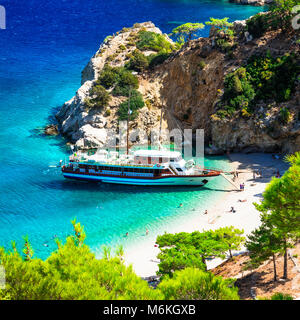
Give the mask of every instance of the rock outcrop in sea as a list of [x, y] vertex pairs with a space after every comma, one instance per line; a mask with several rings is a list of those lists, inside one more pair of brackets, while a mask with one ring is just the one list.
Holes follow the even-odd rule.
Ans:
[[263, 6], [269, 4], [270, 4], [274, 1], [272, 0], [229, 0], [229, 2], [231, 2], [244, 5], [248, 5]]
[[[261, 37], [255, 38], [245, 30], [246, 21], [235, 21], [234, 26], [236, 40], [229, 54], [216, 46], [215, 29], [211, 29], [210, 37], [197, 39], [188, 42], [179, 50], [173, 52], [168, 59], [154, 68], [138, 73], [139, 86], [138, 90], [142, 95], [146, 103], [144, 107], [140, 109], [137, 119], [130, 122], [131, 129], [138, 128], [149, 133], [153, 129], [159, 129], [161, 108], [165, 109], [161, 128], [201, 129], [205, 129], [206, 152], [212, 154], [220, 154], [228, 150], [246, 152], [272, 152], [279, 151], [291, 153], [300, 150], [300, 120], [299, 116], [300, 94], [300, 83], [297, 83], [295, 92], [287, 102], [279, 103], [272, 100], [258, 102], [255, 114], [244, 116], [238, 114], [230, 118], [221, 118], [216, 115], [216, 107], [222, 98], [224, 90], [224, 80], [226, 76], [246, 63], [251, 56], [264, 54], [269, 51], [275, 57], [294, 52], [299, 52], [299, 46], [293, 33], [287, 35], [278, 30], [266, 32]], [[126, 100], [126, 97], [112, 97], [107, 108], [99, 108], [87, 109], [86, 100], [90, 95], [90, 91], [105, 64], [113, 66], [124, 66], [129, 56], [136, 48], [135, 44], [130, 43], [129, 39], [141, 29], [163, 34], [152, 22], [137, 24], [131, 28], [125, 28], [112, 37], [107, 38], [82, 72], [82, 85], [72, 99], [64, 104], [56, 116], [58, 120], [61, 133], [68, 137], [78, 148], [85, 149], [105, 146], [108, 141], [106, 129], [117, 129], [119, 105]], [[280, 109], [288, 107], [290, 114], [290, 120], [285, 124], [280, 123]], [[147, 143], [147, 137], [135, 137], [130, 142]], [[145, 56], [150, 55], [153, 51], [143, 51]], [[166, 40], [173, 42], [165, 35]]]

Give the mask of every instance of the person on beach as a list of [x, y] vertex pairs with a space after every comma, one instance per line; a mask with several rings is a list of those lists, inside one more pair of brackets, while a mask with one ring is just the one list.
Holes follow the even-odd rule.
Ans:
[[209, 211], [205, 210], [204, 214], [208, 214], [208, 212]]
[[253, 177], [254, 181], [256, 177], [256, 174], [254, 170], [253, 172]]
[[235, 213], [236, 211], [233, 206], [232, 208], [231, 206], [231, 210], [229, 212]]
[[148, 235], [149, 231], [150, 230], [146, 229], [146, 235]]

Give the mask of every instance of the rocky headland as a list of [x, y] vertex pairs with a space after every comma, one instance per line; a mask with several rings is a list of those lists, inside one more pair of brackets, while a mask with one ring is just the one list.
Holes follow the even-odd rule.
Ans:
[[[130, 128], [145, 130], [148, 134], [153, 129], [159, 129], [161, 109], [165, 110], [162, 121], [162, 128], [201, 129], [205, 129], [206, 152], [210, 154], [221, 154], [227, 150], [241, 152], [294, 152], [300, 149], [300, 87], [299, 76], [292, 84], [292, 91], [288, 87], [284, 100], [269, 96], [265, 99], [255, 100], [255, 105], [250, 108], [242, 106], [233, 111], [226, 104], [226, 79], [233, 75], [234, 82], [243, 69], [251, 58], [257, 56], [271, 56], [273, 60], [292, 55], [291, 61], [299, 65], [299, 46], [296, 33], [292, 30], [285, 32], [279, 29], [265, 31], [257, 35], [246, 21], [236, 21], [232, 27], [233, 33], [229, 35], [212, 27], [209, 37], [188, 41], [181, 48], [177, 48], [173, 41], [151, 22], [136, 24], [131, 28], [125, 28], [113, 36], [107, 37], [82, 72], [82, 85], [73, 98], [64, 104], [56, 116], [61, 133], [80, 149], [86, 149], [106, 146], [108, 142], [107, 129], [117, 130], [120, 117], [120, 108], [127, 100], [129, 94], [116, 93], [116, 84], [108, 85], [106, 90], [110, 97], [103, 105], [89, 103], [96, 100], [94, 87], [103, 82], [103, 72], [108, 69], [113, 72], [119, 68], [126, 68], [139, 58], [135, 71], [130, 70], [138, 80], [137, 91], [141, 95], [144, 102], [137, 111], [136, 117], [130, 121]], [[141, 47], [139, 36], [142, 32], [160, 34], [170, 45], [171, 51], [160, 55], [155, 48]], [[137, 136], [130, 139], [132, 143], [147, 143], [147, 137]], [[145, 57], [155, 57], [151, 61], [159, 61], [142, 67], [144, 60], [140, 57], [141, 53]], [[244, 79], [240, 77], [241, 88], [244, 88]]]

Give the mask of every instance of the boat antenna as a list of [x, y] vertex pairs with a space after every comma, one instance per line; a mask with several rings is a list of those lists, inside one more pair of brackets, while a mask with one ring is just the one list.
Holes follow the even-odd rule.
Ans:
[[131, 86], [129, 86], [129, 91], [128, 106], [127, 124], [127, 156], [129, 153], [129, 123], [131, 111], [130, 109], [130, 105], [131, 91]]

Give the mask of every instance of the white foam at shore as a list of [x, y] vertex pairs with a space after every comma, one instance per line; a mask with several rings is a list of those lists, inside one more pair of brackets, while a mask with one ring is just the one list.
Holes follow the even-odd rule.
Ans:
[[[192, 232], [196, 230], [202, 231], [203, 230], [216, 229], [226, 226], [233, 226], [240, 229], [244, 229], [245, 236], [260, 225], [260, 214], [254, 207], [253, 202], [259, 202], [262, 198], [262, 193], [273, 175], [274, 177], [278, 169], [282, 175], [289, 165], [281, 160], [273, 159], [271, 154], [255, 153], [257, 154], [232, 154], [230, 157], [234, 169], [245, 172], [239, 174], [236, 184], [245, 183], [245, 191], [233, 191], [224, 190], [224, 196], [215, 204], [208, 209], [208, 214], [206, 215], [197, 208], [194, 216], [185, 221], [182, 219], [180, 224], [172, 224], [165, 230], [170, 233], [183, 232]], [[125, 251], [125, 262], [127, 265], [132, 264], [134, 270], [140, 277], [146, 277], [155, 275], [158, 268], [157, 254], [159, 253], [159, 249], [154, 246], [157, 234], [148, 234], [143, 241], [131, 248]], [[222, 262], [221, 258], [208, 261], [208, 267], [212, 268]], [[263, 176], [253, 180], [253, 170], [262, 170]], [[228, 212], [233, 205], [235, 213]], [[247, 202], [238, 202], [246, 198]]]

